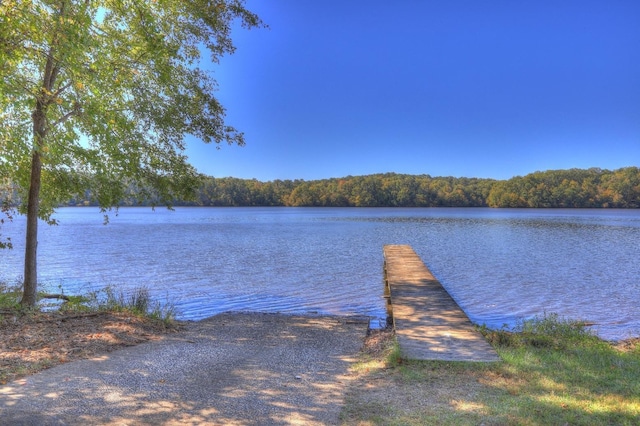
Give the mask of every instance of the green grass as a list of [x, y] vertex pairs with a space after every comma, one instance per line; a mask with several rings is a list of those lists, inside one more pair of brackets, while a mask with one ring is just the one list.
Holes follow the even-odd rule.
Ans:
[[496, 363], [445, 362], [437, 361], [420, 362], [403, 360], [397, 347], [388, 352], [383, 367], [369, 373], [370, 386], [362, 385], [349, 393], [342, 424], [371, 425], [580, 425], [640, 425], [640, 345], [625, 353], [590, 333], [583, 323], [564, 319], [552, 314], [521, 323], [515, 332], [481, 329], [503, 360]]
[[[509, 336], [500, 338], [496, 349], [504, 361], [491, 372], [504, 380], [497, 380], [490, 386], [496, 389], [507, 389], [496, 401], [502, 416], [519, 419], [525, 424], [598, 424], [635, 425], [640, 424], [640, 354], [637, 350], [625, 353], [619, 351], [590, 333], [581, 322], [562, 319], [553, 314], [522, 323], [517, 333], [496, 332], [486, 333], [489, 339], [500, 333]], [[501, 387], [495, 383], [505, 383]]]
[[20, 300], [21, 294], [19, 285], [11, 285], [1, 282], [0, 283], [0, 309], [12, 309], [17, 307]]
[[104, 290], [105, 298], [103, 299], [97, 298], [102, 300], [101, 305], [104, 309], [113, 310], [127, 310], [137, 315], [140, 315], [169, 324], [174, 321], [177, 312], [175, 306], [171, 303], [167, 303], [163, 304], [158, 301], [151, 298], [150, 293], [147, 287], [139, 287], [127, 293], [114, 290], [113, 287], [108, 287]]
[[[148, 287], [142, 286], [127, 292], [110, 287], [82, 295], [64, 295], [68, 300], [61, 301], [57, 300], [42, 299], [36, 309], [86, 312], [97, 311], [125, 311], [170, 325], [175, 319], [177, 312], [175, 306], [171, 302], [163, 303], [152, 299]], [[19, 304], [21, 297], [21, 288], [20, 284], [10, 285], [0, 282], [0, 309], [16, 311], [25, 311]], [[60, 293], [64, 293], [60, 287]]]

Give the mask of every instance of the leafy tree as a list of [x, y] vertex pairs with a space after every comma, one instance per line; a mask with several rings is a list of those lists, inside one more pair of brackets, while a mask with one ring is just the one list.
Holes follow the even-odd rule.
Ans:
[[[640, 170], [635, 166], [612, 171], [593, 168], [587, 170], [575, 169], [538, 172], [501, 181], [490, 179], [443, 177], [432, 177], [428, 175], [407, 175], [391, 173], [308, 181], [294, 180], [266, 182], [228, 177], [224, 178], [204, 177], [195, 201], [175, 200], [177, 205], [222, 206], [319, 206], [345, 207], [364, 206], [406, 207], [471, 207], [576, 208], [593, 207], [640, 208]], [[135, 186], [130, 185], [128, 197], [122, 200], [121, 205], [148, 204]], [[98, 205], [90, 199], [90, 193], [81, 193], [68, 201], [69, 205]]]
[[[7, 202], [3, 202], [0, 206], [0, 231], [2, 230], [2, 225], [4, 225], [6, 221], [10, 221], [13, 219], [12, 214], [12, 208]], [[2, 239], [2, 234], [0, 233], [0, 249], [12, 248], [12, 242], [10, 237], [6, 237], [6, 239]]]
[[201, 67], [202, 52], [206, 52], [213, 63], [235, 50], [230, 37], [232, 23], [238, 20], [247, 28], [263, 25], [258, 17], [245, 9], [243, 0], [1, 0], [0, 8], [0, 181], [10, 180], [16, 185], [21, 201], [18, 210], [27, 217], [23, 305], [32, 306], [36, 303], [37, 275], [36, 259], [38, 218], [50, 221], [55, 206], [90, 188], [89, 197], [105, 210], [117, 205], [135, 187], [139, 198], [157, 204], [193, 196], [198, 183], [198, 176], [184, 156], [184, 135], [190, 134], [206, 142], [244, 144], [243, 134], [224, 123], [225, 110], [213, 95], [217, 82]]

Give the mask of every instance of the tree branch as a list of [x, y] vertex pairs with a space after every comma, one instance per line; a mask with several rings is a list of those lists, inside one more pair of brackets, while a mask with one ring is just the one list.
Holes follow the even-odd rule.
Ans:
[[70, 82], [61, 87], [54, 93], [53, 93], [52, 97], [57, 97], [68, 88], [73, 84]]
[[70, 297], [63, 294], [42, 294], [41, 293], [40, 298], [47, 299], [56, 299], [68, 301], [72, 300], [70, 298]]
[[79, 115], [81, 111], [80, 105], [78, 103], [74, 103], [74, 110], [70, 111], [54, 122], [48, 127], [56, 127], [61, 124], [62, 124], [72, 117], [75, 116]]

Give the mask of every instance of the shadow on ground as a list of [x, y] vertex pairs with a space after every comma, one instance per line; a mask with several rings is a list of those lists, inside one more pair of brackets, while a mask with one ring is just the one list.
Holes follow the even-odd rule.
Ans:
[[189, 325], [185, 331], [162, 340], [124, 349], [99, 358], [66, 364], [0, 387], [0, 418], [9, 424], [67, 425], [80, 424], [171, 424], [278, 425], [303, 424], [307, 425], [336, 424], [342, 403], [349, 364], [355, 361], [367, 331], [366, 320], [334, 317], [314, 317], [251, 313], [247, 314], [224, 314]]

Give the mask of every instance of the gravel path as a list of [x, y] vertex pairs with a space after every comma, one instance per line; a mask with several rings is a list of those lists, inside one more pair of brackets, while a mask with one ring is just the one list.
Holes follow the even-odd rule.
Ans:
[[15, 425], [69, 425], [104, 424], [127, 425], [337, 425], [346, 385], [348, 365], [354, 361], [363, 343], [368, 324], [364, 319], [338, 317], [300, 316], [249, 313], [245, 314], [221, 314], [206, 320], [188, 324], [185, 331], [167, 337], [161, 341], [148, 343], [114, 352], [99, 358], [66, 364], [0, 387], [0, 423]]

